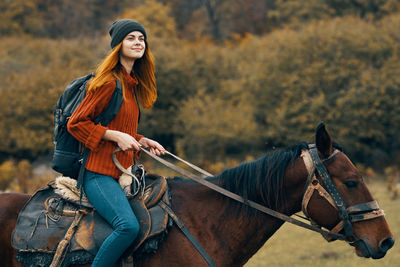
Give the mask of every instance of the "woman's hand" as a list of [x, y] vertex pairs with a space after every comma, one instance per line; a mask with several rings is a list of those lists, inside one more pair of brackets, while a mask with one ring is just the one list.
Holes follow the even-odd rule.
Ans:
[[157, 142], [153, 140], [149, 139], [145, 137], [143, 137], [139, 140], [139, 144], [144, 147], [146, 148], [149, 147], [151, 153], [159, 156], [165, 154], [165, 150], [164, 147]]
[[141, 146], [141, 145], [135, 138], [128, 134], [119, 131], [111, 130], [106, 130], [105, 134], [104, 135], [102, 139], [116, 142], [119, 148], [120, 148], [124, 151], [132, 149], [139, 151]]

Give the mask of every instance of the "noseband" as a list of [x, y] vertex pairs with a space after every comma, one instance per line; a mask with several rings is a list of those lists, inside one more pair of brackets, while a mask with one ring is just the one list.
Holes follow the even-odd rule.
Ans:
[[[336, 149], [334, 151], [328, 158], [321, 160], [318, 154], [315, 144], [309, 144], [309, 150], [304, 150], [301, 156], [303, 159], [308, 172], [309, 173], [307, 181], [305, 193], [303, 194], [302, 207], [303, 212], [314, 226], [321, 228], [307, 213], [307, 208], [312, 195], [316, 190], [322, 198], [324, 198], [338, 211], [340, 220], [336, 226], [332, 228], [331, 232], [338, 234], [343, 228], [347, 243], [353, 243], [358, 241], [354, 234], [352, 223], [372, 219], [380, 216], [384, 216], [384, 211], [379, 208], [378, 204], [375, 200], [368, 202], [354, 205], [347, 207], [340, 194], [337, 188], [333, 182], [323, 163], [328, 160], [333, 158], [340, 151]], [[328, 242], [337, 240], [331, 236], [321, 233]], [[318, 174], [324, 186], [322, 186], [317, 177]]]

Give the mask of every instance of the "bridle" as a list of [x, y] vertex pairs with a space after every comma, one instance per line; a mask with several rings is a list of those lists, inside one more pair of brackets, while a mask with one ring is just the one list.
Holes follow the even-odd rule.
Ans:
[[[347, 207], [340, 194], [337, 188], [333, 182], [323, 163], [335, 157], [340, 151], [336, 149], [333, 152], [328, 158], [321, 160], [318, 154], [318, 151], [315, 144], [310, 144], [308, 150], [303, 150], [301, 156], [303, 159], [309, 175], [308, 175], [305, 192], [304, 191], [302, 202], [302, 210], [306, 217], [310, 220], [311, 224], [320, 228], [322, 228], [307, 214], [307, 208], [312, 195], [316, 190], [322, 198], [324, 198], [338, 211], [340, 220], [338, 224], [329, 231], [337, 234], [341, 231], [344, 230], [345, 241], [352, 244], [358, 241], [357, 237], [354, 234], [352, 223], [372, 219], [377, 217], [384, 216], [384, 211], [380, 209], [377, 201], [373, 201], [357, 204]], [[321, 233], [328, 242], [337, 240], [331, 236]], [[318, 179], [317, 174], [325, 187], [325, 189], [321, 184]]]

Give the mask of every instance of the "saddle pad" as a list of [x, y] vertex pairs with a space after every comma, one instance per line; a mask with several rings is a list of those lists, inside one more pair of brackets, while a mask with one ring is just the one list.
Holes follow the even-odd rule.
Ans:
[[[78, 206], [61, 199], [59, 195], [54, 192], [54, 187], [49, 186], [36, 192], [21, 211], [18, 217], [17, 224], [12, 235], [12, 245], [20, 254], [25, 253], [41, 252], [41, 254], [51, 254], [55, 253], [58, 244], [65, 234], [74, 219], [74, 212], [78, 210]], [[75, 234], [71, 240], [68, 250], [68, 256], [74, 258], [74, 255], [81, 255], [76, 259], [80, 258], [80, 265], [83, 257], [90, 261], [92, 260], [103, 242], [113, 231], [111, 226], [93, 209], [88, 209], [88, 213], [82, 219]], [[136, 250], [134, 255], [149, 252], [157, 248], [159, 239], [165, 236], [165, 230], [172, 225], [172, 221], [168, 219], [168, 215], [156, 204], [154, 207], [147, 211], [140, 210], [135, 212], [141, 225], [141, 232], [146, 227], [141, 224], [148, 224], [146, 232], [142, 233], [128, 251]], [[169, 204], [168, 189], [162, 199]], [[135, 210], [135, 199], [130, 199], [131, 206]], [[75, 262], [70, 260], [71, 265]]]
[[[56, 178], [54, 182], [49, 183], [55, 188], [55, 192], [67, 201], [79, 205], [80, 202], [81, 205], [89, 208], [93, 208], [92, 204], [87, 200], [85, 193], [80, 196], [80, 190], [76, 188], [77, 182], [76, 180], [69, 177], [59, 176], [61, 177]], [[151, 174], [147, 174], [145, 178], [144, 201], [145, 205], [148, 209], [152, 207], [160, 201], [164, 194], [167, 189], [167, 183], [165, 177], [160, 176]], [[126, 194], [128, 198], [131, 198], [131, 192], [125, 192], [125, 185], [128, 184], [127, 186], [130, 187], [132, 182], [132, 178], [125, 174], [120, 177], [119, 182], [122, 188]], [[130, 183], [129, 183], [128, 179], [131, 179]], [[122, 177], [124, 180], [120, 181]]]

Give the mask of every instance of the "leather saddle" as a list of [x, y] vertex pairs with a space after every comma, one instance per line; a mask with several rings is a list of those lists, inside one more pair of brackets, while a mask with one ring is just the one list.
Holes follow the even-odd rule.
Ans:
[[[12, 245], [18, 252], [17, 259], [26, 266], [48, 266], [51, 262], [59, 244], [66, 234], [79, 209], [79, 205], [63, 198], [55, 192], [55, 183], [49, 183], [47, 187], [36, 192], [31, 198], [19, 214], [16, 226], [12, 235]], [[156, 251], [159, 243], [164, 239], [169, 228], [173, 223], [166, 212], [159, 204], [161, 200], [170, 207], [170, 198], [167, 183], [164, 177], [146, 174], [145, 181], [146, 186], [142, 195], [134, 197], [128, 197], [129, 202], [140, 224], [140, 230], [138, 236], [129, 248], [124, 252], [124, 257], [137, 258]], [[91, 262], [103, 242], [113, 231], [112, 227], [92, 208], [84, 207], [85, 213], [76, 228], [74, 234], [69, 242], [62, 266], [68, 266], [74, 264], [83, 264]]]

